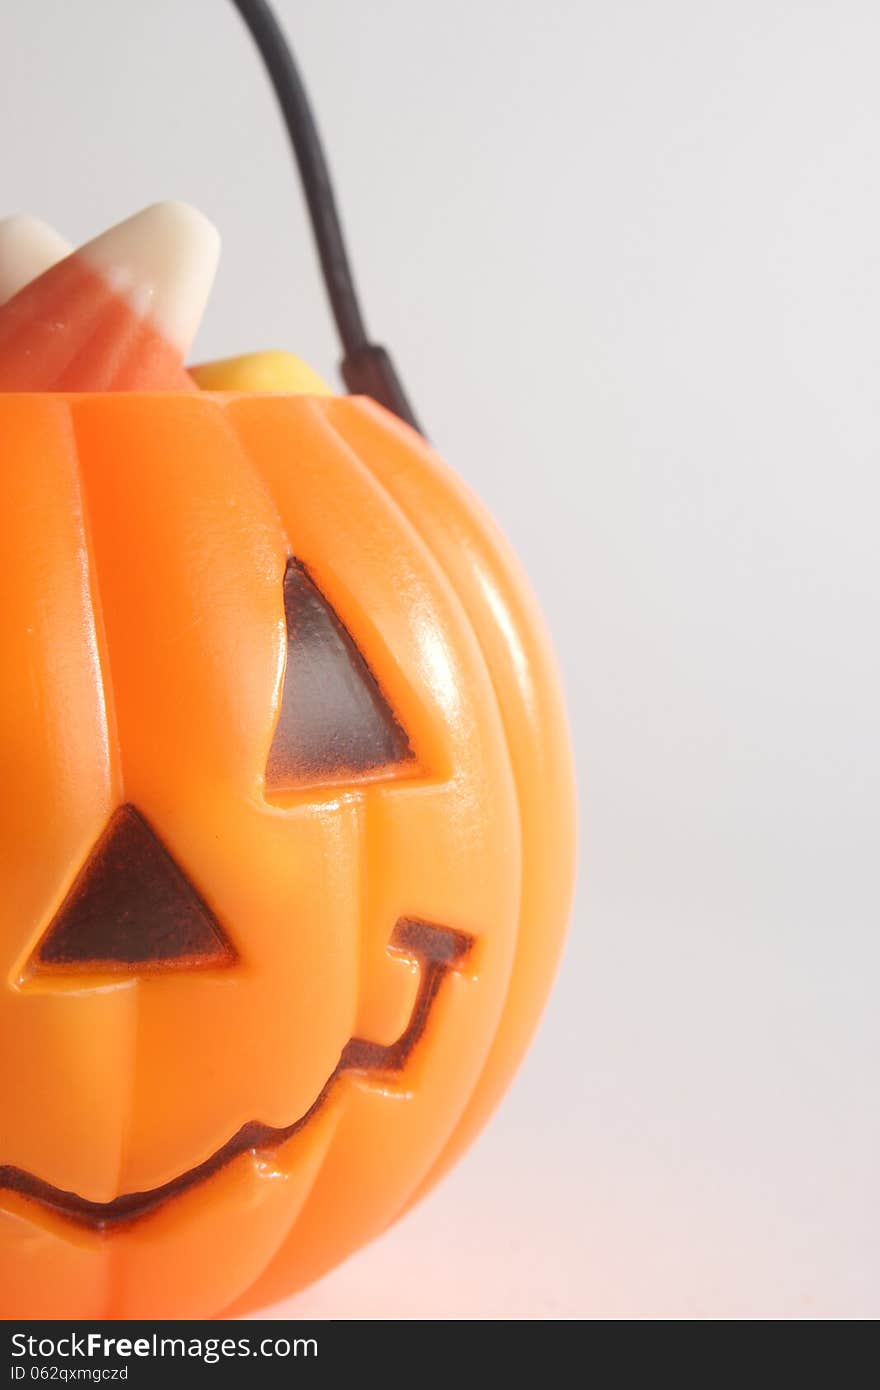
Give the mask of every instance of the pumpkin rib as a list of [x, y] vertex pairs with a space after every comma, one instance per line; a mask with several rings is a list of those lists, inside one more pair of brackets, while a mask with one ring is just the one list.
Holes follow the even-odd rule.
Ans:
[[[121, 743], [119, 732], [111, 650], [105, 619], [100, 570], [93, 534], [92, 509], [88, 483], [81, 464], [81, 440], [76, 398], [68, 401], [68, 408], [75, 447], [77, 486], [81, 504], [82, 530], [90, 604], [95, 634], [109, 756], [111, 763], [111, 783], [117, 804], [121, 805], [124, 798], [124, 780]], [[122, 1121], [118, 1153], [119, 1165], [116, 1177], [116, 1187], [120, 1185], [123, 1159], [135, 1104], [134, 1069], [127, 1093], [127, 1106]], [[137, 981], [129, 991], [131, 997], [130, 1008], [133, 1014], [131, 1047], [135, 1065], [139, 1050], [140, 1014], [140, 987]], [[112, 1287], [113, 1252], [109, 1247], [102, 1255], [107, 1273], [107, 1290]], [[88, 853], [80, 872], [88, 860]]]
[[[509, 755], [493, 685], [481, 646], [474, 633], [471, 617], [455, 585], [446, 574], [424, 536], [359, 453], [336, 427], [331, 415], [333, 399], [313, 399], [306, 405], [319, 433], [345, 461], [345, 467], [359, 479], [393, 523], [395, 530], [415, 545], [421, 563], [453, 607], [485, 685], [486, 696], [491, 702], [492, 717], [497, 729], [505, 768], [509, 770]], [[280, 1287], [291, 1288], [291, 1279], [281, 1273], [291, 1254], [283, 1247], [267, 1264], [260, 1279], [231, 1303], [225, 1311], [226, 1315], [240, 1315], [279, 1295]], [[438, 1135], [433, 1155], [427, 1159], [420, 1173], [408, 1176], [406, 1192], [397, 1194], [393, 1211], [387, 1212], [384, 1219], [358, 1240], [358, 1244], [376, 1237], [400, 1216], [410, 1195], [416, 1191], [433, 1165], [444, 1141], [442, 1135]], [[319, 1178], [311, 1195], [300, 1211], [289, 1238], [296, 1243], [298, 1226], [308, 1222], [327, 1200]], [[494, 1004], [492, 1028], [488, 1032], [485, 1050], [473, 1075], [473, 1086], [477, 1085], [505, 1006], [506, 978]], [[471, 1090], [471, 1081], [465, 1086], [460, 1085], [455, 1116], [450, 1118], [447, 1132], [450, 1137], [457, 1128]], [[511, 803], [515, 818], [516, 853], [519, 857], [519, 819], [512, 776], [509, 772]], [[308, 1280], [318, 1277], [336, 1261], [320, 1259], [308, 1268]], [[232, 411], [241, 418], [253, 407], [252, 403], [231, 397]], [[509, 947], [505, 978], [512, 964], [512, 951]], [[296, 1288], [307, 1281], [296, 1277]], [[276, 408], [281, 412], [286, 403], [279, 401]], [[513, 919], [514, 931], [518, 917], [518, 909]]]
[[[293, 557], [294, 551], [289, 529], [286, 525], [274, 491], [252, 457], [238, 431], [234, 415], [227, 407], [232, 397], [224, 393], [212, 393], [211, 398], [218, 407], [216, 417], [234, 448], [239, 459], [245, 466], [250, 475], [254, 490], [260, 492], [272, 514], [278, 534], [288, 557]], [[277, 673], [273, 701], [273, 715], [266, 732], [265, 747], [260, 750], [260, 795], [266, 805], [283, 810], [287, 808], [276, 793], [274, 797], [267, 791], [266, 774], [281, 712], [287, 654], [285, 638], [283, 656]], [[203, 394], [197, 382], [198, 394]], [[304, 786], [303, 792], [310, 790]]]
[[111, 761], [112, 783], [117, 800], [121, 801], [124, 793], [121, 746], [118, 725], [111, 653], [105, 620], [98, 561], [93, 536], [92, 514], [88, 485], [80, 463], [81, 441], [76, 401], [68, 400], [67, 404], [75, 448], [77, 485], [81, 508], [83, 545], [85, 554], [89, 598], [95, 632], [109, 754]]
[[[559, 878], [555, 908], [544, 922], [520, 923], [504, 1013], [484, 1070], [463, 1111], [461, 1121], [405, 1210], [425, 1194], [475, 1136], [499, 1102], [536, 1029], [559, 961], [573, 893], [575, 812], [567, 720], [549, 639], [528, 582], [505, 537], [481, 501], [418, 435], [365, 397], [349, 402], [335, 398], [326, 404], [335, 426], [369, 465], [428, 544], [456, 591], [469, 590], [468, 609], [492, 679], [518, 792], [517, 803], [524, 843], [522, 901], [529, 903], [530, 861], [525, 840], [544, 840], [543, 852], [536, 847], [532, 857], [539, 875]], [[501, 670], [498, 657], [510, 660], [510, 640], [498, 642], [499, 612], [491, 609], [481, 571], [500, 581], [498, 588], [508, 591], [507, 618], [526, 645], [534, 648], [524, 669], [545, 677], [540, 705], [528, 720], [533, 743], [514, 736], [510, 672]], [[525, 981], [526, 1006], [515, 997], [523, 991], [523, 978], [535, 963], [529, 958], [537, 934], [553, 937], [554, 949], [546, 951], [539, 976]], [[549, 801], [551, 811], [561, 802], [555, 869], [546, 874], [546, 823]], [[536, 798], [533, 784], [548, 772], [559, 783], [550, 797]], [[557, 747], [545, 751], [542, 746], [555, 731]], [[425, 475], [431, 476], [432, 495], [427, 506]], [[486, 650], [486, 634], [495, 642], [495, 656]], [[524, 807], [531, 813], [531, 832], [523, 822]]]

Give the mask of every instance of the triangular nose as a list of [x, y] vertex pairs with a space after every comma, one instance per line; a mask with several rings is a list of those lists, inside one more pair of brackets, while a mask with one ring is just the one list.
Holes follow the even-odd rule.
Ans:
[[133, 805], [123, 805], [115, 811], [34, 953], [28, 971], [101, 970], [136, 973], [138, 969], [194, 968], [230, 964], [236, 954], [210, 909], [138, 810]]

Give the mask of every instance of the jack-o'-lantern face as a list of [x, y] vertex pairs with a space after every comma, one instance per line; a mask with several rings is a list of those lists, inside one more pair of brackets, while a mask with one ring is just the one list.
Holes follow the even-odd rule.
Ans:
[[285, 398], [18, 395], [0, 398], [0, 756], [6, 793], [0, 803], [0, 1091], [0, 1281], [5, 1316], [201, 1315], [274, 1297], [314, 1276], [389, 1222], [470, 1136], [513, 1068], [543, 996], [563, 925], [570, 880], [571, 818], [568, 758], [555, 681], [519, 581], [482, 520], [411, 433], [365, 402]]

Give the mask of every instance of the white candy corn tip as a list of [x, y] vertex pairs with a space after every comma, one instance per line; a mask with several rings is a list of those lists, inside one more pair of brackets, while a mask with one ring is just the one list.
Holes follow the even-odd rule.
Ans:
[[216, 272], [220, 250], [220, 236], [213, 224], [194, 208], [181, 202], [169, 201], [153, 205], [108, 230], [78, 250], [77, 254], [108, 281], [115, 291], [126, 298], [137, 314], [148, 321], [185, 356], [198, 329]]
[[71, 253], [71, 247], [53, 228], [39, 219], [26, 214], [16, 214], [0, 220], [0, 303], [4, 303], [31, 281]]

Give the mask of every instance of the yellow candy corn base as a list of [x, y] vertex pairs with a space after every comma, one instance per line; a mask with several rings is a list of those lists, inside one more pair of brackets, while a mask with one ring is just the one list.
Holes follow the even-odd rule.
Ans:
[[257, 393], [272, 392], [318, 396], [331, 396], [331, 390], [311, 367], [295, 355], [279, 350], [271, 350], [222, 359], [191, 367], [190, 375], [202, 390]]

